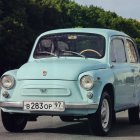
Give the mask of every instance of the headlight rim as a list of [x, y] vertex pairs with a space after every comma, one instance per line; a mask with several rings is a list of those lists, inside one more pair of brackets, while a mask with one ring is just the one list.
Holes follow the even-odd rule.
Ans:
[[[87, 91], [91, 90], [94, 86], [94, 78], [90, 75], [83, 75], [80, 79], [80, 86]], [[83, 83], [82, 84], [82, 79], [87, 76], [91, 78], [90, 79], [92, 82], [91, 86], [89, 88], [85, 87]]]
[[[7, 90], [9, 90], [13, 88], [15, 84], [15, 78], [11, 75], [5, 74], [7, 75], [3, 75], [0, 80], [1, 84], [1, 87]], [[10, 77], [10, 78], [12, 82], [11, 86], [8, 87], [4, 86], [3, 82], [2, 82], [4, 77]]]

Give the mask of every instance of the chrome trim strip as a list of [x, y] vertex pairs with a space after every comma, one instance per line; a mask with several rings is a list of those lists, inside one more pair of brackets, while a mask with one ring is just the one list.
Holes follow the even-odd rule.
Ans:
[[0, 107], [5, 107], [18, 108], [23, 108], [23, 102], [0, 102]]
[[[65, 103], [65, 108], [68, 109], [97, 109], [98, 108], [98, 104], [81, 104], [71, 103], [67, 103], [66, 105]], [[0, 102], [0, 107], [4, 107], [3, 108], [5, 107], [10, 108], [23, 108], [23, 102]]]
[[98, 104], [77, 104], [67, 103], [66, 105], [65, 103], [65, 108], [72, 109], [97, 109], [98, 108]]

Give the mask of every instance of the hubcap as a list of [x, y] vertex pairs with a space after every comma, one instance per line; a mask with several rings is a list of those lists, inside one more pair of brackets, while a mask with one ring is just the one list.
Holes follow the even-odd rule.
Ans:
[[104, 99], [102, 103], [101, 110], [101, 118], [102, 126], [105, 130], [107, 128], [109, 120], [109, 115], [110, 111], [109, 113], [109, 107], [108, 100], [106, 99]]

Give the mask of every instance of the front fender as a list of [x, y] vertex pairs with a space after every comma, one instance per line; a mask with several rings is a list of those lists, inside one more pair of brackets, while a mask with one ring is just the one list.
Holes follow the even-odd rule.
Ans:
[[6, 75], [10, 75], [14, 77], [16, 79], [18, 69], [13, 69], [15, 70], [10, 70], [4, 73], [2, 76]]
[[[89, 75], [92, 76], [95, 82], [95, 83], [92, 89], [86, 92], [91, 92], [93, 93], [93, 97], [91, 99], [87, 99], [90, 101], [88, 102], [93, 102], [99, 104], [102, 93], [104, 88], [107, 84], [112, 84], [115, 88], [114, 81], [114, 73], [110, 70], [112, 69], [106, 68], [108, 69], [101, 69], [89, 71], [83, 73], [79, 75], [79, 83], [81, 78], [81, 77], [85, 75]], [[83, 88], [82, 91], [84, 90]]]

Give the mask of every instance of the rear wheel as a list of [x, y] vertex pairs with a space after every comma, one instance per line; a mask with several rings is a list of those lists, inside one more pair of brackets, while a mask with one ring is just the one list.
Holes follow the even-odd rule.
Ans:
[[112, 108], [111, 99], [110, 95], [106, 92], [104, 92], [101, 99], [98, 110], [97, 111], [95, 114], [89, 116], [89, 124], [94, 134], [99, 136], [103, 136], [108, 134], [111, 128], [112, 122]]
[[131, 124], [138, 124], [139, 122], [139, 106], [137, 107], [135, 107], [128, 109], [128, 113], [129, 121]]
[[14, 132], [21, 132], [25, 127], [27, 122], [27, 118], [22, 114], [9, 114], [11, 113], [3, 112], [1, 109], [1, 116], [3, 125], [7, 131]]
[[69, 122], [74, 121], [74, 117], [72, 116], [60, 116], [60, 119], [65, 122]]

